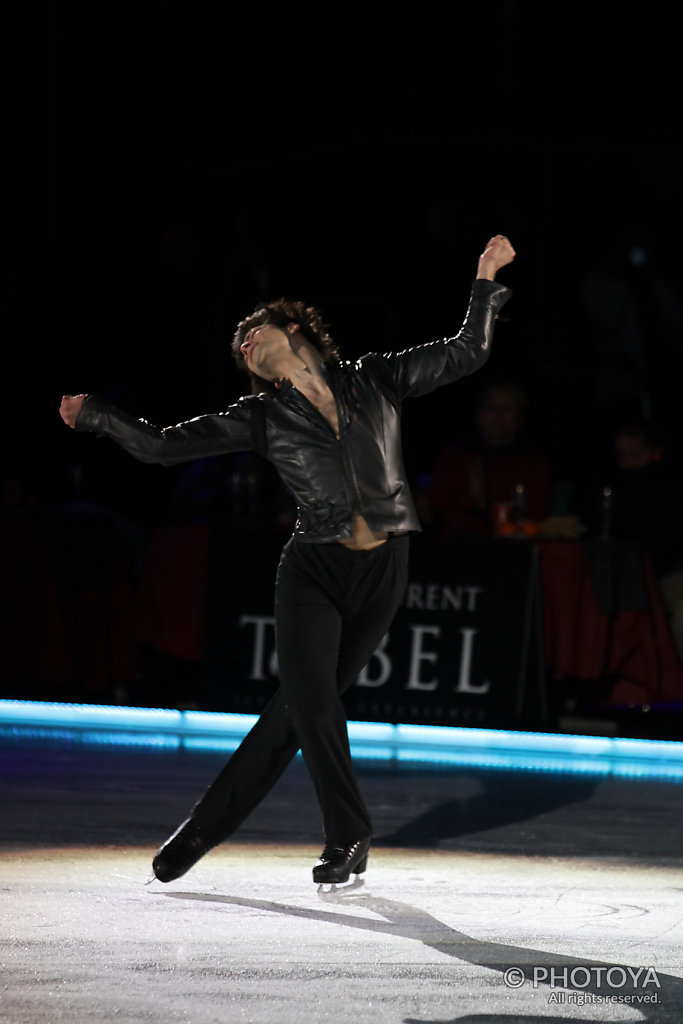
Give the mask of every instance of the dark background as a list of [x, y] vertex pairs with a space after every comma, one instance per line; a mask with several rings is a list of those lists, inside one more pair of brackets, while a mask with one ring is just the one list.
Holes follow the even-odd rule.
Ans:
[[682, 140], [678, 40], [671, 7], [600, 4], [550, 5], [509, 1], [447, 7], [277, 9], [210, 3], [4, 5], [6, 40], [3, 322], [4, 507], [57, 506], [77, 495], [111, 508], [148, 530], [167, 515], [167, 500], [183, 470], [139, 465], [108, 443], [66, 430], [56, 413], [62, 392], [96, 391], [160, 425], [224, 407], [249, 388], [228, 355], [234, 326], [257, 302], [284, 294], [318, 304], [349, 357], [374, 349], [397, 349], [456, 332], [462, 319], [478, 255], [492, 233], [508, 234], [519, 256], [499, 277], [514, 289], [488, 367], [476, 377], [405, 408], [406, 458], [412, 479], [427, 475], [441, 446], [468, 428], [477, 391], [489, 376], [514, 373], [531, 391], [531, 430], [555, 461], [559, 477], [571, 479], [604, 457], [611, 428], [626, 411], [653, 416], [665, 427], [669, 459], [679, 465], [683, 308], [680, 286]]
[[[519, 252], [515, 265], [500, 276], [515, 289], [488, 373], [515, 370], [533, 386], [536, 419], [545, 440], [567, 458], [592, 441], [616, 392], [641, 402], [677, 434], [683, 314], [679, 285], [682, 151], [675, 27], [662, 5], [626, 12], [622, 6], [497, 2], [374, 15], [362, 7], [282, 14], [217, 4], [48, 4], [43, 8], [7, 7], [9, 52], [5, 131], [10, 182], [6, 187], [5, 348], [9, 462], [18, 468], [71, 458], [90, 441], [63, 431], [55, 412], [61, 392], [103, 391], [134, 413], [165, 423], [222, 407], [246, 389], [227, 352], [234, 325], [257, 301], [285, 293], [319, 303], [348, 355], [414, 344], [455, 331], [461, 321], [478, 254], [491, 233], [508, 233]], [[474, 382], [440, 395], [407, 411], [409, 458], [427, 467], [443, 428], [456, 432], [469, 410]]]

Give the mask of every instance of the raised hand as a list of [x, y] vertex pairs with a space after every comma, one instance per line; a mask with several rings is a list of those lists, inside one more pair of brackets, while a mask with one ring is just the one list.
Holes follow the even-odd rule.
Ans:
[[508, 238], [502, 235], [496, 235], [489, 240], [479, 259], [477, 277], [493, 281], [496, 273], [500, 268], [512, 262], [516, 254]]

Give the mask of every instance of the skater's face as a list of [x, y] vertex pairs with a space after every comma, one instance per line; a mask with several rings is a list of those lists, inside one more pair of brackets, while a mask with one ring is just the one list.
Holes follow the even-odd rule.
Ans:
[[286, 329], [267, 323], [252, 327], [247, 333], [240, 347], [240, 351], [249, 370], [263, 379], [271, 381], [277, 378], [277, 368], [287, 356], [291, 354], [291, 339], [299, 325], [289, 324]]

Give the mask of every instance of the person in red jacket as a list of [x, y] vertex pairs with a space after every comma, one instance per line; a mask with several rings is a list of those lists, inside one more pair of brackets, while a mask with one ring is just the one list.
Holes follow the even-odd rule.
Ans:
[[443, 538], [465, 535], [486, 536], [506, 532], [501, 527], [515, 528], [515, 519], [521, 519], [526, 525], [539, 524], [550, 515], [552, 496], [552, 465], [545, 453], [525, 443], [523, 437], [527, 396], [522, 387], [514, 381], [498, 381], [487, 388], [478, 405], [475, 418], [475, 435], [472, 441], [455, 441], [438, 454], [432, 472], [428, 495], [436, 533]]

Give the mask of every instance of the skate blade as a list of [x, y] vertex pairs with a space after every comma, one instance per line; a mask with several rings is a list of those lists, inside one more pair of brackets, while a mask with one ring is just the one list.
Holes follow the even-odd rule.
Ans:
[[324, 899], [326, 896], [341, 895], [356, 890], [364, 886], [365, 880], [360, 875], [356, 875], [353, 881], [346, 883], [319, 883], [317, 891], [319, 896]]

